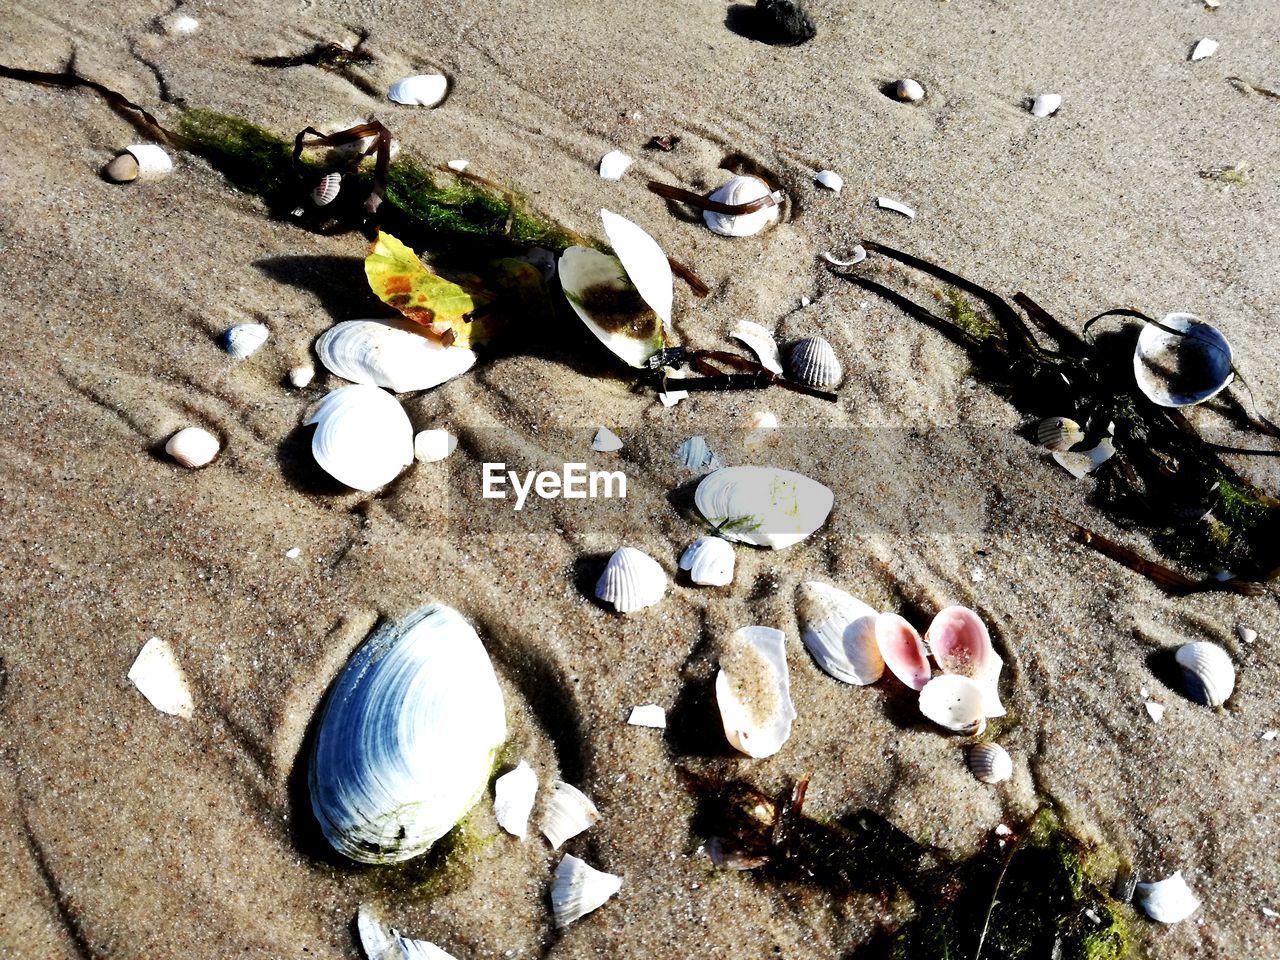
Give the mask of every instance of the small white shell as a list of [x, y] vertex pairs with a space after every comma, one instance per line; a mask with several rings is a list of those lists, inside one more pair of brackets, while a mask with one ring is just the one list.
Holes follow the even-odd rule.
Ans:
[[698, 473], [719, 468], [720, 464], [718, 458], [703, 435], [696, 435], [684, 441], [677, 450], [677, 459], [687, 468]]
[[917, 81], [910, 78], [903, 78], [896, 82], [894, 90], [896, 98], [903, 102], [916, 103], [922, 100], [925, 95], [924, 87]]
[[270, 330], [264, 325], [256, 323], [246, 323], [233, 326], [224, 333], [224, 347], [233, 359], [240, 360], [246, 359], [263, 346], [269, 338]]
[[169, 19], [165, 25], [166, 32], [175, 35], [191, 35], [199, 29], [199, 21], [195, 18], [186, 14], [179, 14]]
[[844, 182], [842, 177], [836, 172], [829, 170], [824, 170], [816, 174], [815, 178], [815, 182], [819, 185], [838, 194], [841, 192]]
[[621, 450], [624, 445], [622, 440], [615, 433], [605, 426], [599, 426], [592, 443], [592, 448], [597, 452], [615, 452]]
[[822, 336], [811, 336], [796, 341], [790, 346], [788, 354], [788, 366], [791, 376], [799, 382], [816, 387], [835, 386], [841, 379], [844, 372], [832, 345]]
[[426, 74], [406, 77], [393, 84], [388, 91], [388, 100], [404, 105], [434, 107], [443, 100], [448, 90], [448, 79], [441, 74]]
[[447, 162], [448, 168], [456, 172], [461, 172], [467, 169], [470, 164], [470, 161], [465, 159], [455, 159]]
[[763, 758], [777, 753], [789, 737], [796, 714], [789, 691], [789, 673], [785, 655], [785, 636], [782, 631], [762, 626], [742, 627], [733, 634], [715, 681], [716, 697], [726, 737], [734, 748], [752, 758]]
[[310, 195], [313, 203], [318, 207], [326, 206], [337, 197], [341, 189], [342, 177], [339, 172], [332, 172], [323, 176], [312, 190]]
[[292, 386], [299, 389], [305, 388], [313, 381], [315, 374], [315, 368], [308, 364], [294, 367], [289, 371], [288, 376], [289, 381]]
[[1182, 672], [1186, 691], [1193, 700], [1209, 706], [1220, 706], [1229, 698], [1234, 689], [1235, 677], [1235, 668], [1228, 654], [1221, 647], [1209, 642], [1201, 641], [1182, 645], [1176, 652], [1175, 659]]
[[1236, 632], [1240, 640], [1246, 644], [1250, 644], [1256, 641], [1258, 634], [1256, 630], [1244, 624], [1238, 624]]
[[851, 252], [851, 259], [843, 260], [839, 259], [829, 252], [824, 252], [820, 255], [823, 259], [834, 266], [841, 267], [847, 267], [856, 265], [864, 261], [867, 256], [865, 248], [861, 245], [856, 245]]
[[680, 569], [688, 571], [692, 582], [699, 585], [716, 586], [725, 586], [732, 582], [735, 564], [735, 553], [731, 543], [719, 537], [701, 537], [693, 542], [682, 554], [679, 561]]
[[552, 786], [552, 794], [546, 803], [541, 826], [541, 831], [554, 848], [558, 848], [566, 841], [590, 828], [600, 821], [601, 817], [597, 809], [590, 799], [575, 787], [557, 779]]
[[470, 349], [454, 346], [446, 347], [422, 334], [416, 326], [406, 321], [376, 320], [370, 319], [340, 322], [320, 336], [315, 347], [318, 358], [330, 372], [353, 383], [380, 386], [399, 393], [430, 389], [464, 373], [476, 363], [476, 354]]
[[1166, 710], [1165, 704], [1150, 700], [1144, 701], [1144, 707], [1153, 723], [1160, 723]]
[[1182, 407], [1202, 403], [1221, 392], [1233, 379], [1233, 350], [1220, 330], [1188, 313], [1174, 313], [1164, 316], [1160, 325], [1176, 332], [1171, 333], [1152, 324], [1145, 325], [1138, 339], [1134, 355], [1134, 372], [1138, 387], [1154, 404], [1166, 407]]
[[387, 926], [366, 905], [360, 905], [357, 917], [357, 931], [367, 960], [457, 960], [451, 955], [431, 942], [406, 938], [396, 930]]
[[335, 479], [357, 490], [372, 491], [388, 483], [413, 461], [414, 449], [412, 426], [400, 405], [392, 395], [376, 387], [365, 385], [353, 385], [334, 390], [323, 399], [303, 424], [318, 426], [312, 440], [312, 452], [318, 464]]
[[128, 672], [128, 678], [150, 703], [160, 712], [190, 720], [194, 710], [194, 702], [183, 672], [170, 646], [164, 640], [153, 636], [145, 643]]
[[796, 607], [803, 642], [820, 669], [841, 682], [862, 685], [874, 683], [883, 673], [885, 666], [875, 635], [876, 611], [867, 604], [843, 590], [819, 581], [805, 581], [798, 586]]
[[174, 169], [172, 160], [163, 148], [154, 144], [138, 144], [129, 146], [124, 149], [134, 157], [138, 165], [137, 180], [142, 181], [158, 179], [168, 175]]
[[611, 181], [619, 181], [633, 162], [633, 158], [621, 151], [615, 150], [604, 155], [599, 164], [599, 174], [601, 178]]
[[1059, 452], [1066, 451], [1084, 439], [1084, 432], [1076, 421], [1063, 417], [1051, 417], [1038, 422], [1035, 431], [1035, 439], [1038, 444], [1052, 451]]
[[1013, 768], [1011, 757], [1003, 747], [994, 743], [982, 743], [971, 748], [968, 754], [968, 766], [974, 777], [983, 783], [996, 784], [1007, 780], [1012, 776]]
[[1136, 884], [1134, 892], [1134, 902], [1153, 919], [1162, 923], [1177, 923], [1187, 918], [1199, 908], [1200, 902], [1187, 885], [1179, 870], [1162, 881]]
[[660, 729], [666, 729], [666, 712], [662, 707], [654, 704], [647, 704], [634, 707], [630, 713], [627, 723], [631, 725]]
[[916, 212], [908, 206], [894, 199], [881, 196], [876, 198], [876, 203], [879, 208], [895, 212], [912, 219], [916, 216]]
[[556, 927], [565, 927], [601, 906], [620, 889], [622, 878], [593, 868], [580, 859], [567, 854], [557, 867], [551, 892], [552, 909]]
[[667, 575], [659, 564], [645, 553], [633, 547], [624, 546], [614, 552], [597, 582], [595, 592], [598, 599], [613, 605], [617, 612], [627, 614], [658, 603], [664, 596], [667, 586]]
[[191, 468], [200, 468], [210, 463], [220, 451], [220, 442], [217, 437], [208, 431], [198, 427], [187, 427], [179, 431], [169, 438], [165, 446], [166, 453], [183, 466]]
[[414, 453], [417, 460], [424, 463], [438, 462], [450, 456], [457, 446], [458, 438], [445, 429], [430, 429], [419, 432], [414, 438]]
[[1051, 453], [1052, 459], [1078, 479], [1083, 479], [1096, 470], [1116, 453], [1113, 441], [1109, 438], [1104, 438], [1097, 446], [1089, 450], [1080, 452], [1068, 451]]
[[1191, 51], [1189, 57], [1190, 61], [1195, 62], [1206, 59], [1214, 55], [1217, 51], [1219, 47], [1219, 43], [1215, 40], [1209, 37], [1205, 37], [1196, 42]]
[[824, 524], [834, 504], [834, 495], [829, 488], [801, 474], [776, 468], [752, 466], [724, 467], [708, 475], [699, 483], [694, 496], [695, 505], [704, 518], [726, 539], [774, 549], [784, 549], [802, 541]]
[[522, 760], [517, 766], [497, 779], [494, 786], [494, 813], [499, 826], [508, 833], [523, 840], [527, 837], [528, 821], [533, 808], [538, 787], [537, 775], [526, 761]]
[[778, 345], [773, 335], [763, 326], [750, 320], [740, 320], [729, 332], [728, 336], [745, 344], [757, 357], [762, 366], [774, 373], [779, 374], [783, 372]]
[[[743, 237], [758, 234], [767, 226], [778, 219], [780, 212], [780, 195], [775, 195], [775, 202], [751, 213], [735, 215], [703, 210], [703, 219], [708, 228], [719, 235], [733, 237]], [[731, 205], [742, 205], [771, 195], [769, 186], [757, 177], [737, 175], [709, 195], [711, 200]]]
[[1046, 118], [1055, 113], [1061, 107], [1062, 97], [1058, 94], [1049, 93], [1039, 95], [1034, 98], [1029, 108], [1031, 113], [1038, 118]]
[[962, 675], [944, 673], [930, 680], [920, 692], [919, 705], [922, 714], [928, 719], [949, 730], [970, 734], [980, 733], [985, 727], [983, 688], [973, 680]]

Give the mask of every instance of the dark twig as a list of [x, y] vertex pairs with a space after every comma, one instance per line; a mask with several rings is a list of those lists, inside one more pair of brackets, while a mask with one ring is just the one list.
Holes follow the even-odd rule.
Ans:
[[707, 196], [651, 180], [648, 184], [648, 190], [666, 199], [684, 203], [702, 210], [735, 216], [752, 213], [770, 206], [778, 206], [779, 202], [772, 193], [753, 201], [740, 204], [728, 204], [712, 200]]

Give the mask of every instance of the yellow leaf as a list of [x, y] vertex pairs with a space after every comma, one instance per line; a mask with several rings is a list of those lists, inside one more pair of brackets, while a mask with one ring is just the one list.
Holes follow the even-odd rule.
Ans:
[[430, 335], [448, 344], [465, 347], [484, 342], [488, 337], [487, 325], [472, 316], [488, 302], [489, 296], [480, 290], [471, 292], [428, 271], [412, 250], [390, 234], [380, 232], [365, 262], [365, 270], [371, 289], [382, 300], [412, 321], [423, 326]]

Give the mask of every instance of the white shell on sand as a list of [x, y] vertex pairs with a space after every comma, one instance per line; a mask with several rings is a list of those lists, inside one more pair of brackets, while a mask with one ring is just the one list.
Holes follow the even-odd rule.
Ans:
[[289, 371], [288, 376], [289, 381], [292, 386], [299, 389], [305, 388], [313, 381], [315, 374], [315, 368], [308, 364], [294, 367]]
[[1143, 705], [1153, 723], [1160, 723], [1166, 710], [1165, 704], [1150, 700], [1146, 700]]
[[557, 867], [551, 891], [552, 910], [556, 926], [563, 928], [600, 907], [621, 888], [622, 878], [593, 868], [577, 857], [566, 855]]
[[360, 905], [357, 916], [357, 930], [366, 960], [457, 960], [451, 955], [431, 942], [406, 938], [396, 930], [385, 925], [368, 906]]
[[896, 98], [903, 102], [914, 103], [921, 101], [925, 95], [924, 87], [916, 80], [909, 78], [903, 78], [896, 82], [894, 90]]
[[1219, 43], [1215, 40], [1209, 37], [1205, 37], [1196, 42], [1189, 55], [1189, 59], [1194, 62], [1206, 59], [1214, 55], [1217, 51], [1219, 47]]
[[[572, 309], [604, 346], [632, 367], [645, 368], [650, 357], [665, 345], [665, 320], [651, 306], [618, 257], [585, 246], [569, 246], [559, 258], [559, 271], [563, 292]], [[650, 293], [661, 305], [664, 301], [658, 290], [657, 266], [649, 259], [652, 270], [642, 272], [641, 278]], [[666, 300], [668, 313], [671, 301]]]
[[[675, 389], [670, 389], [659, 392], [659, 398], [664, 407], [671, 407], [683, 400], [688, 398], [688, 391]], [[663, 372], [668, 381], [684, 379], [686, 375], [685, 370], [669, 367], [664, 367]]]
[[527, 836], [528, 823], [534, 804], [538, 787], [537, 775], [526, 761], [522, 760], [516, 767], [496, 779], [494, 787], [494, 807], [495, 817], [500, 827], [510, 834], [524, 840]]
[[181, 465], [191, 468], [199, 468], [211, 463], [220, 451], [220, 440], [207, 430], [197, 427], [187, 427], [177, 432], [166, 441], [165, 452]]
[[1157, 882], [1136, 884], [1134, 892], [1134, 902], [1153, 919], [1162, 923], [1176, 923], [1188, 918], [1200, 907], [1200, 901], [1188, 887], [1180, 870], [1169, 877]]
[[829, 252], [824, 252], [820, 255], [824, 260], [834, 266], [841, 267], [847, 267], [856, 265], [864, 261], [867, 256], [865, 248], [861, 245], [855, 245], [850, 255], [850, 259], [844, 260], [838, 258]]
[[796, 341], [790, 345], [788, 352], [788, 366], [791, 376], [799, 382], [816, 387], [827, 387], [837, 385], [843, 376], [843, 369], [831, 343], [821, 336], [811, 336]]
[[319, 719], [309, 773], [312, 810], [324, 835], [339, 854], [366, 864], [404, 861], [425, 852], [472, 808], [485, 791], [497, 752], [507, 737], [503, 697], [494, 670], [478, 635], [456, 610], [434, 602], [398, 621], [381, 624], [355, 653], [332, 686]]
[[167, 176], [173, 169], [172, 160], [163, 148], [154, 144], [136, 144], [125, 147], [106, 167], [104, 171], [107, 178], [118, 183], [155, 180]]
[[447, 162], [447, 167], [455, 172], [461, 172], [467, 169], [470, 164], [470, 161], [465, 159], [455, 159]]
[[1209, 642], [1201, 641], [1186, 644], [1178, 648], [1174, 658], [1182, 673], [1187, 694], [1195, 701], [1210, 706], [1220, 706], [1229, 698], [1234, 689], [1235, 677], [1235, 668], [1228, 654], [1219, 646]]
[[599, 426], [592, 443], [592, 448], [597, 452], [615, 452], [621, 450], [624, 445], [620, 437], [608, 428], [604, 426]]
[[1163, 328], [1147, 323], [1138, 338], [1133, 360], [1135, 377], [1139, 389], [1155, 404], [1166, 407], [1184, 407], [1201, 403], [1220, 393], [1234, 379], [1232, 347], [1220, 331], [1187, 312], [1166, 315], [1160, 322]]
[[613, 605], [617, 612], [627, 614], [658, 603], [664, 596], [667, 586], [667, 575], [659, 564], [645, 553], [633, 547], [625, 546], [614, 551], [596, 585], [596, 597], [602, 601]]
[[269, 328], [264, 325], [256, 323], [246, 323], [233, 326], [224, 333], [224, 345], [227, 352], [236, 360], [242, 360], [248, 358], [265, 344], [270, 334]]
[[1000, 701], [998, 687], [1003, 661], [995, 651], [985, 624], [975, 612], [962, 606], [950, 606], [942, 610], [935, 616], [926, 633], [925, 642], [943, 673], [960, 675], [974, 680], [983, 692], [985, 716], [989, 718], [1004, 716], [1006, 712]]
[[450, 456], [457, 446], [458, 438], [445, 429], [430, 429], [419, 432], [414, 438], [414, 456], [420, 462], [428, 463], [440, 461]]
[[1003, 747], [994, 743], [984, 743], [976, 745], [970, 749], [967, 760], [969, 768], [975, 778], [984, 783], [995, 784], [1008, 780], [1012, 776], [1013, 766], [1011, 757]]
[[1029, 109], [1032, 114], [1039, 118], [1049, 117], [1060, 108], [1062, 101], [1061, 95], [1050, 93], [1038, 95], [1033, 99]]
[[921, 690], [931, 677], [931, 670], [927, 657], [927, 648], [916, 629], [902, 617], [887, 611], [876, 618], [875, 629], [876, 642], [885, 664], [896, 677], [913, 690]]
[[949, 730], [970, 734], [980, 733], [985, 727], [982, 688], [972, 679], [956, 674], [942, 674], [931, 679], [920, 692], [919, 707], [924, 717]]
[[644, 301], [665, 324], [670, 324], [674, 291], [673, 276], [669, 260], [659, 245], [645, 230], [626, 218], [602, 208], [600, 215], [610, 245], [627, 274], [629, 280]]
[[194, 710], [194, 702], [183, 672], [169, 644], [157, 637], [152, 637], [145, 643], [128, 672], [128, 678], [149, 702], [160, 712], [190, 720]]
[[680, 569], [688, 571], [691, 581], [696, 584], [710, 586], [725, 586], [732, 582], [735, 564], [735, 552], [733, 546], [721, 537], [701, 537], [693, 542], [682, 554], [679, 561]]
[[1246, 644], [1250, 644], [1256, 641], [1258, 634], [1256, 630], [1244, 624], [1238, 624], [1236, 630], [1239, 639]]
[[554, 848], [559, 848], [564, 842], [585, 831], [600, 821], [601, 817], [593, 802], [575, 787], [557, 779], [552, 786], [552, 795], [546, 802], [541, 831]]
[[749, 320], [739, 320], [729, 332], [728, 336], [745, 344], [757, 357], [762, 366], [774, 373], [779, 374], [783, 373], [779, 347], [773, 335], [764, 326]]
[[785, 636], [782, 631], [762, 626], [747, 626], [734, 631], [715, 681], [716, 697], [726, 737], [734, 748], [753, 758], [767, 757], [779, 751], [789, 737], [796, 714], [789, 691], [789, 674], [785, 654]]
[[695, 492], [695, 505], [705, 519], [726, 539], [774, 549], [784, 549], [800, 542], [822, 526], [833, 508], [834, 496], [829, 488], [801, 474], [777, 468], [752, 466], [738, 466], [719, 469], [702, 479]]
[[628, 718], [627, 724], [658, 729], [666, 729], [666, 712], [662, 707], [655, 704], [638, 705], [632, 709]]
[[843, 178], [836, 172], [829, 170], [824, 170], [815, 175], [815, 182], [820, 186], [839, 194], [843, 187], [844, 183]]
[[720, 464], [718, 458], [704, 436], [696, 435], [683, 441], [677, 451], [677, 459], [687, 468], [698, 473], [719, 468]]
[[165, 31], [173, 35], [185, 36], [195, 33], [199, 28], [199, 20], [187, 14], [178, 14], [168, 19], [164, 25]]
[[312, 440], [312, 453], [318, 464], [339, 482], [361, 491], [373, 491], [394, 479], [414, 458], [413, 430], [409, 420], [395, 397], [377, 387], [366, 385], [354, 385], [335, 389], [324, 398], [305, 421], [303, 425], [318, 425]]
[[1051, 417], [1038, 422], [1035, 432], [1036, 442], [1041, 446], [1056, 452], [1066, 451], [1081, 441], [1085, 435], [1078, 423], [1066, 417]]
[[448, 79], [440, 73], [409, 76], [396, 82], [388, 89], [388, 100], [404, 105], [433, 107], [440, 103], [445, 97], [448, 91]]
[[317, 356], [326, 369], [343, 379], [356, 383], [384, 387], [398, 393], [426, 390], [460, 376], [474, 365], [477, 356], [471, 349], [455, 346], [445, 346], [422, 333], [414, 324], [404, 321], [366, 319], [339, 322], [319, 337], [315, 346]]
[[773, 431], [779, 429], [779, 421], [775, 413], [768, 410], [755, 410], [751, 412], [749, 421], [750, 429], [744, 436], [744, 448], [749, 449], [755, 449], [764, 445], [769, 439]]
[[916, 216], [915, 210], [908, 206], [898, 201], [891, 198], [881, 196], [876, 198], [876, 203], [879, 208], [895, 212], [912, 219]]
[[604, 155], [599, 164], [599, 174], [601, 178], [611, 181], [619, 181], [633, 162], [633, 158], [621, 151], [615, 150]]
[[[774, 194], [774, 202], [750, 213], [735, 215], [703, 210], [703, 219], [708, 228], [721, 236], [742, 237], [758, 234], [779, 217], [781, 195]], [[737, 175], [710, 194], [710, 200], [730, 205], [741, 205], [770, 196], [769, 186], [762, 180], [753, 176]]]
[[820, 668], [835, 679], [851, 684], [864, 685], [874, 683], [883, 674], [885, 663], [879, 649], [875, 633], [875, 626], [878, 615], [874, 608], [843, 590], [819, 581], [805, 581], [797, 588], [796, 607], [803, 642]]
[[1086, 451], [1052, 452], [1051, 456], [1060, 466], [1077, 479], [1084, 479], [1114, 456], [1115, 448], [1112, 440], [1108, 437], [1103, 439], [1097, 446]]

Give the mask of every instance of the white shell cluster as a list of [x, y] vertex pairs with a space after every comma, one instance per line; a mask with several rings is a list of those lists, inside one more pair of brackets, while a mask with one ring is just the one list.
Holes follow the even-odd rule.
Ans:
[[541, 829], [544, 835], [554, 848], [558, 848], [564, 843], [595, 825], [601, 818], [597, 808], [587, 796], [570, 784], [558, 780], [553, 783], [551, 797], [546, 803]]
[[485, 792], [496, 753], [507, 735], [503, 698], [492, 665], [477, 634], [458, 612], [447, 606], [433, 603], [419, 609], [401, 621], [383, 624], [359, 648], [331, 688], [319, 719], [309, 773], [312, 810], [322, 831], [336, 851], [353, 860], [366, 863], [400, 862], [425, 852], [457, 823]]
[[[705, 210], [702, 217], [708, 228], [719, 235], [733, 237], [751, 236], [759, 233], [778, 219], [780, 213], [779, 196], [774, 195], [775, 202], [751, 213], [734, 215]], [[709, 195], [711, 200], [730, 205], [743, 205], [770, 196], [770, 188], [764, 181], [752, 176], [736, 175]]]
[[128, 678], [153, 707], [164, 713], [190, 720], [194, 711], [194, 701], [183, 672], [169, 644], [157, 637], [152, 637], [145, 643], [128, 672]]
[[1159, 325], [1146, 324], [1138, 338], [1133, 360], [1135, 377], [1139, 389], [1155, 404], [1166, 407], [1185, 407], [1205, 402], [1218, 394], [1233, 381], [1233, 350], [1220, 330], [1188, 313], [1175, 313], [1164, 316]]
[[1235, 682], [1235, 668], [1228, 654], [1219, 646], [1210, 642], [1200, 641], [1183, 645], [1176, 651], [1175, 660], [1182, 673], [1186, 692], [1195, 701], [1213, 707], [1220, 706], [1231, 696]]
[[622, 878], [593, 868], [584, 861], [571, 855], [566, 855], [557, 867], [551, 891], [552, 910], [556, 926], [563, 928], [601, 906], [620, 889]]
[[265, 344], [270, 334], [269, 328], [262, 324], [256, 323], [237, 324], [229, 329], [224, 333], [224, 345], [227, 352], [233, 359], [240, 360], [248, 358]]
[[885, 664], [876, 639], [875, 626], [878, 614], [872, 607], [843, 590], [819, 581], [802, 582], [797, 591], [797, 613], [803, 642], [820, 669], [841, 682], [859, 685], [872, 684], [882, 676]]
[[1011, 757], [1003, 747], [994, 743], [983, 743], [974, 746], [969, 751], [967, 760], [969, 768], [975, 778], [984, 783], [997, 784], [1007, 780], [1012, 776], [1013, 766]]
[[317, 425], [312, 441], [312, 452], [316, 461], [326, 472], [345, 485], [366, 492], [375, 490], [394, 479], [414, 458], [413, 430], [407, 415], [393, 396], [374, 386], [352, 385], [333, 390], [316, 407], [303, 425]]
[[444, 345], [424, 335], [409, 322], [367, 319], [340, 322], [320, 336], [316, 343], [316, 353], [324, 367], [339, 377], [354, 383], [384, 387], [398, 393], [430, 389], [464, 373], [476, 363], [476, 354], [468, 348]]
[[1039, 445], [1051, 451], [1060, 452], [1066, 451], [1084, 439], [1085, 434], [1078, 423], [1066, 417], [1051, 417], [1038, 422], [1035, 431], [1035, 439]]
[[535, 802], [538, 785], [537, 775], [526, 761], [522, 760], [515, 768], [498, 778], [494, 785], [494, 806], [495, 818], [502, 829], [523, 841], [527, 836], [528, 822]]
[[733, 747], [749, 757], [763, 758], [778, 752], [789, 737], [796, 714], [789, 691], [789, 675], [785, 652], [785, 636], [782, 631], [764, 626], [749, 626], [738, 629], [733, 635], [715, 681], [716, 697], [726, 738]]
[[598, 599], [613, 606], [617, 612], [627, 614], [658, 603], [665, 594], [667, 586], [667, 575], [659, 564], [645, 553], [633, 547], [623, 546], [613, 553], [596, 585], [595, 593]]
[[799, 473], [770, 467], [737, 466], [719, 469], [703, 478], [695, 491], [694, 502], [701, 515], [726, 539], [774, 549], [784, 549], [802, 541], [823, 525], [832, 509], [835, 497], [829, 488]]
[[414, 106], [434, 107], [443, 101], [448, 91], [448, 79], [440, 73], [407, 76], [393, 84], [388, 91], [388, 99], [399, 104]]
[[1155, 921], [1168, 924], [1180, 922], [1191, 916], [1200, 905], [1200, 901], [1189, 888], [1180, 870], [1169, 877], [1157, 882], [1136, 884], [1134, 892], [1134, 902]]
[[679, 560], [679, 568], [688, 572], [693, 584], [709, 586], [726, 586], [732, 582], [735, 565], [735, 554], [733, 546], [721, 537], [703, 537], [696, 540], [686, 548]]
[[799, 340], [790, 345], [788, 356], [788, 365], [791, 376], [799, 382], [816, 387], [837, 386], [843, 375], [842, 367], [831, 343], [821, 336], [811, 336]]
[[164, 451], [178, 463], [189, 468], [200, 468], [212, 462], [219, 453], [221, 446], [219, 439], [207, 430], [197, 427], [187, 427], [175, 433], [166, 443]]

